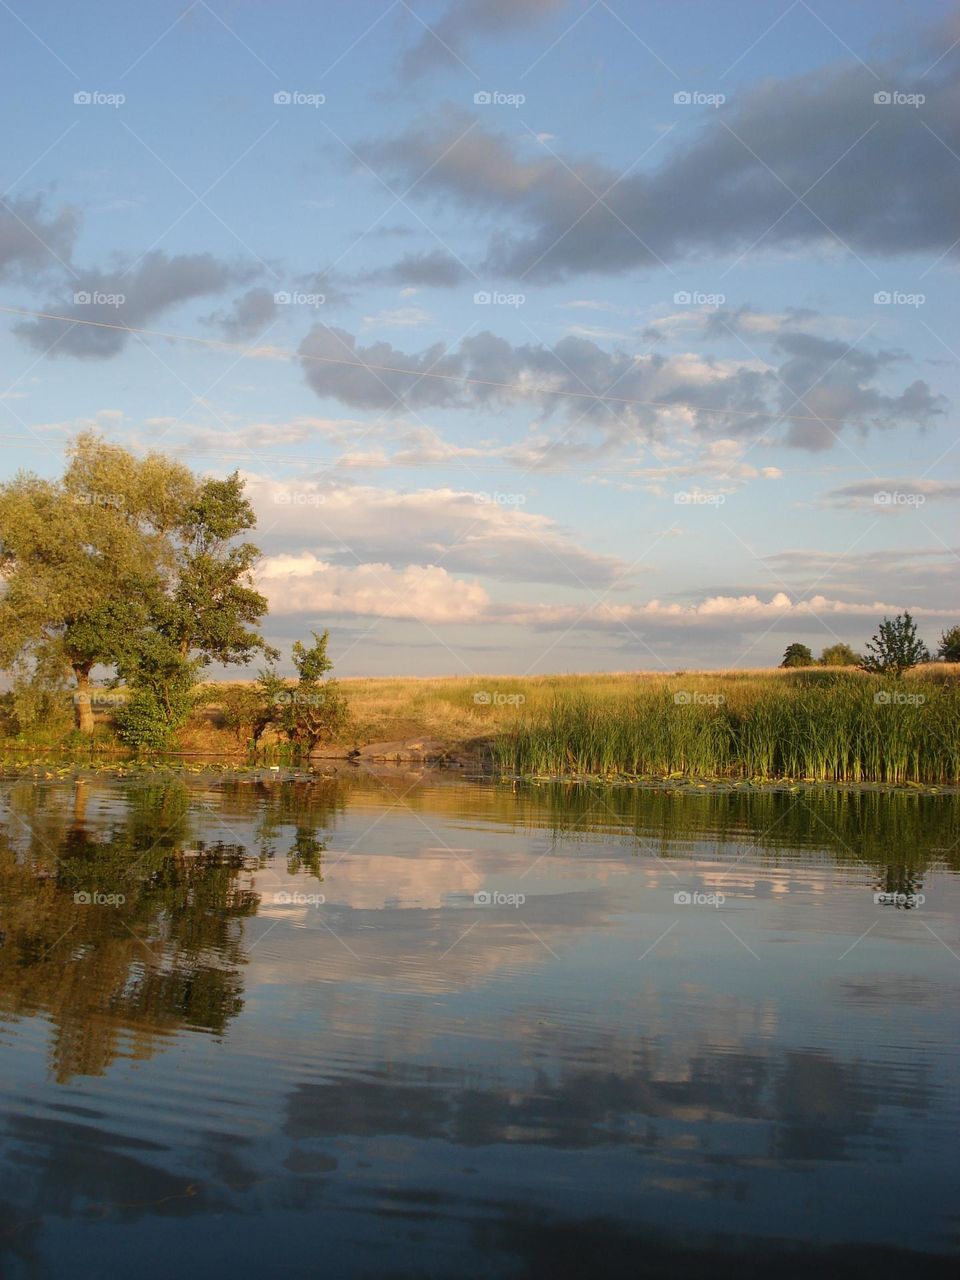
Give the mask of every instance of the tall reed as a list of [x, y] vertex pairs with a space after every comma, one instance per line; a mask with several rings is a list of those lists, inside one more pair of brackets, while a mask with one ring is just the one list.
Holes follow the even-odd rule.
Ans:
[[787, 778], [821, 781], [954, 783], [960, 780], [960, 689], [955, 685], [923, 679], [881, 681], [840, 673], [836, 676], [727, 686], [725, 690], [691, 692], [675, 687], [680, 681], [638, 685], [630, 694], [599, 699], [581, 691], [558, 691], [551, 703], [522, 715], [496, 738], [494, 752], [501, 769], [521, 775], [562, 776], [669, 776]]

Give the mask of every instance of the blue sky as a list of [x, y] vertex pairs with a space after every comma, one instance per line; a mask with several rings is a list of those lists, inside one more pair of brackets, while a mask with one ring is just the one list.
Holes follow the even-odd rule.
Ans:
[[897, 3], [632, 4], [582, 0], [363, 0], [350, 6], [237, 2], [23, 6], [14, 0], [0, 14], [10, 64], [0, 223], [2, 472], [58, 473], [67, 441], [85, 426], [137, 449], [164, 448], [204, 471], [242, 470], [258, 512], [270, 637], [281, 644], [328, 625], [341, 674], [505, 672], [772, 665], [788, 641], [864, 643], [883, 613], [910, 607], [930, 644], [957, 619], [958, 337], [954, 324], [960, 169], [960, 20], [953, 6]]

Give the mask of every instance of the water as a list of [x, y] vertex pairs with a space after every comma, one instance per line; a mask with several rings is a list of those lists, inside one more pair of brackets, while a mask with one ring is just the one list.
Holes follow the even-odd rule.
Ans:
[[13, 781], [0, 784], [0, 1083], [4, 1115], [0, 1179], [0, 1249], [8, 1277], [427, 1276], [810, 1276], [954, 1276], [957, 1266], [960, 799], [950, 796], [842, 792], [716, 793], [507, 786], [402, 774], [382, 779], [353, 774], [325, 779]]

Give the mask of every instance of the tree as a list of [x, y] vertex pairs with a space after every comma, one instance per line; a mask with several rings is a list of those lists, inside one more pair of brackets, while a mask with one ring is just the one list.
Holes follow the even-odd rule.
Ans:
[[899, 678], [905, 670], [930, 660], [930, 655], [924, 643], [918, 638], [916, 625], [908, 611], [892, 619], [884, 618], [878, 632], [866, 646], [867, 652], [861, 664], [863, 670], [877, 674], [890, 674]]
[[842, 642], [834, 644], [823, 649], [820, 659], [821, 666], [839, 666], [844, 667], [859, 666], [862, 662], [862, 657], [855, 652], [850, 645]]
[[247, 663], [258, 650], [270, 657], [276, 656], [253, 627], [267, 613], [268, 601], [252, 586], [252, 572], [261, 552], [251, 542], [235, 542], [240, 535], [255, 526], [256, 518], [250, 502], [243, 496], [244, 483], [235, 473], [223, 480], [210, 479], [201, 483], [174, 531], [176, 571], [166, 596], [155, 611], [156, 628], [176, 646], [183, 660], [195, 653], [203, 667], [211, 662]]
[[105, 443], [92, 433], [83, 433], [68, 447], [69, 464], [62, 480], [49, 481], [24, 472], [0, 487], [0, 569], [5, 581], [0, 603], [0, 666], [9, 667], [19, 660], [61, 669], [74, 679], [77, 723], [82, 732], [92, 733], [94, 725], [90, 694], [90, 673], [96, 665], [114, 666], [122, 650], [145, 623], [150, 602], [174, 564], [166, 533], [182, 517], [195, 483], [187, 467], [153, 453], [141, 461], [125, 450]]
[[806, 645], [799, 643], [791, 643], [785, 651], [781, 664], [781, 668], [788, 668], [803, 667], [813, 665], [814, 661], [811, 649]]
[[937, 656], [944, 661], [953, 663], [960, 662], [960, 626], [956, 626], [942, 633], [940, 644], [937, 651]]
[[262, 672], [259, 683], [266, 705], [272, 707], [272, 721], [291, 744], [308, 752], [322, 741], [338, 737], [346, 728], [349, 718], [346, 700], [336, 681], [322, 679], [333, 665], [327, 653], [329, 632], [325, 630], [321, 636], [313, 632], [314, 645], [308, 647], [298, 640], [292, 647], [292, 659], [298, 674], [297, 684], [291, 689], [286, 681], [271, 669]]
[[254, 545], [236, 539], [256, 522], [239, 476], [199, 481], [184, 465], [155, 453], [142, 458], [85, 432], [70, 446], [68, 467], [61, 481], [50, 481], [22, 473], [0, 488], [0, 667], [11, 667], [17, 660], [58, 666], [74, 679], [78, 728], [89, 734], [94, 727], [90, 693], [91, 672], [97, 665], [115, 669], [133, 688], [132, 706], [123, 710], [130, 729], [144, 745], [167, 737], [184, 719], [195, 674], [211, 661], [246, 663], [257, 649], [275, 657], [254, 628], [267, 609], [267, 600], [253, 588], [252, 571], [260, 553]]

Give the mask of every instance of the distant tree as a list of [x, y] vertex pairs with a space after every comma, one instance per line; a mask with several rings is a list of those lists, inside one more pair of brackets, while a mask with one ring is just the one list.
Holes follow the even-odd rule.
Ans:
[[842, 642], [834, 644], [823, 649], [820, 659], [821, 665], [846, 667], [851, 666], [859, 666], [862, 662], [862, 657], [854, 651], [850, 645]]
[[960, 662], [960, 626], [956, 626], [942, 633], [940, 644], [937, 651], [937, 656], [944, 661], [953, 663]]
[[918, 638], [916, 625], [908, 611], [891, 619], [884, 618], [878, 632], [866, 646], [867, 652], [861, 664], [863, 670], [878, 674], [890, 674], [898, 678], [907, 669], [930, 660], [930, 655], [924, 643]]
[[792, 643], [786, 648], [780, 668], [788, 668], [803, 667], [813, 665], [814, 661], [811, 649], [806, 645], [799, 643]]

